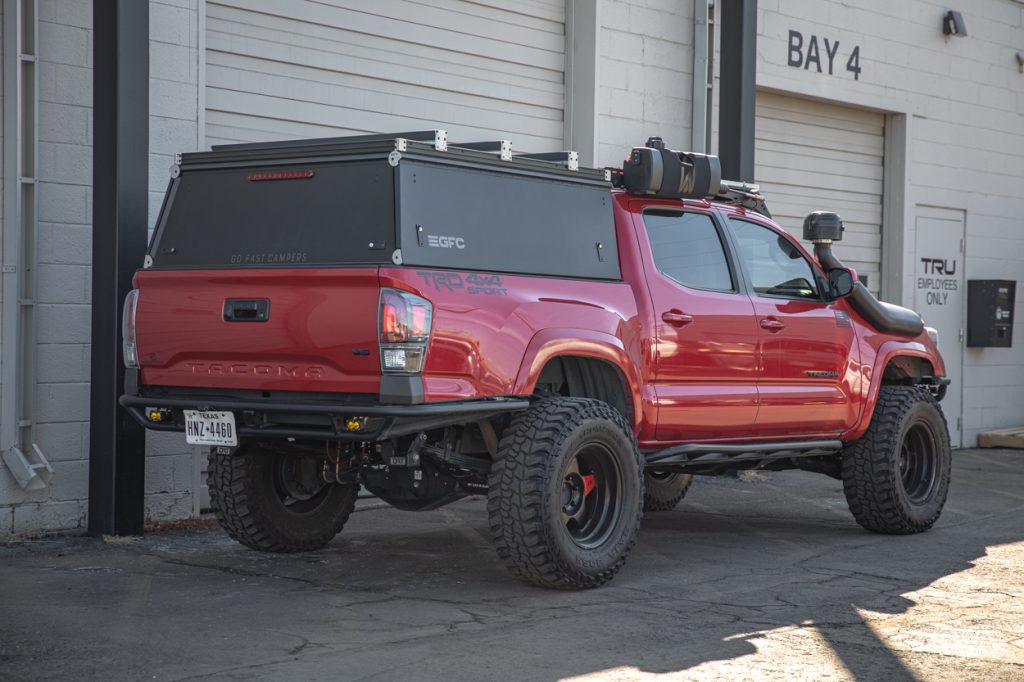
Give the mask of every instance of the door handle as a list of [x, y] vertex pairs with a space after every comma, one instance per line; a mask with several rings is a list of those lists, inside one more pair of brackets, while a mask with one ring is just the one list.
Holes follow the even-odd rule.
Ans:
[[693, 316], [686, 314], [677, 309], [673, 309], [662, 313], [662, 320], [670, 325], [678, 327], [682, 327], [693, 322]]
[[785, 328], [785, 324], [781, 321], [773, 317], [761, 319], [760, 324], [761, 327], [766, 330], [773, 333], [781, 331]]
[[266, 322], [269, 317], [269, 299], [229, 299], [225, 301], [223, 312], [223, 320], [229, 322]]

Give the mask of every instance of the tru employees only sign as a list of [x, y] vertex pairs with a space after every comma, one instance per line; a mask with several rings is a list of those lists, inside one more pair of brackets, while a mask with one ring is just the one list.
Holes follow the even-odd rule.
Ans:
[[927, 258], [920, 258], [921, 268], [915, 286], [924, 297], [925, 302], [929, 305], [947, 305], [950, 293], [958, 291], [958, 283], [956, 275], [957, 259]]

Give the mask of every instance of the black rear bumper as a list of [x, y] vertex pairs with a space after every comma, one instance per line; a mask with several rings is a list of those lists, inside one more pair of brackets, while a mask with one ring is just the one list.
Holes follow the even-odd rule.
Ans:
[[[243, 438], [287, 438], [363, 442], [372, 442], [451, 425], [489, 419], [504, 413], [518, 411], [529, 407], [530, 401], [525, 398], [499, 396], [469, 400], [404, 405], [344, 400], [348, 396], [339, 396], [335, 401], [321, 396], [314, 400], [282, 400], [278, 397], [263, 398], [259, 392], [233, 392], [229, 394], [204, 393], [186, 394], [179, 389], [169, 393], [159, 390], [148, 392], [144, 386], [139, 394], [123, 394], [118, 401], [144, 427], [155, 430], [185, 432], [182, 410], [229, 411], [234, 413], [238, 435]], [[166, 421], [153, 422], [147, 415], [153, 410], [165, 410]], [[347, 427], [349, 421], [360, 422], [360, 427], [354, 430]]]

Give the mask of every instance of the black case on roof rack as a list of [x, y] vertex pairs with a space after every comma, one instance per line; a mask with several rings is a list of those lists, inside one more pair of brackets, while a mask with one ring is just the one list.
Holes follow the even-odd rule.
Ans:
[[623, 167], [622, 174], [622, 186], [631, 193], [656, 196], [660, 198], [676, 198], [701, 199], [718, 195], [721, 179], [720, 160], [715, 156], [666, 149], [661, 137], [648, 138], [646, 146], [633, 148]]

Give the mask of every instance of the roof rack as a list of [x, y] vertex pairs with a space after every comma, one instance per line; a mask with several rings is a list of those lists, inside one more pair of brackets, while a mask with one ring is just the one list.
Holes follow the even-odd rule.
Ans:
[[738, 181], [722, 180], [716, 199], [722, 201], [741, 206], [770, 218], [772, 218], [766, 204], [765, 196], [761, 194], [759, 185]]
[[214, 145], [211, 152], [196, 152], [183, 154], [175, 161], [178, 168], [197, 168], [229, 167], [255, 162], [265, 165], [285, 165], [298, 162], [325, 161], [357, 155], [398, 153], [395, 162], [403, 155], [443, 158], [448, 162], [479, 164], [499, 164], [501, 168], [522, 172], [530, 172], [575, 179], [582, 182], [611, 182], [610, 174], [604, 169], [580, 167], [578, 153], [574, 151], [535, 153], [513, 153], [511, 141], [506, 140], [450, 142], [446, 130], [433, 130], [268, 142]]

